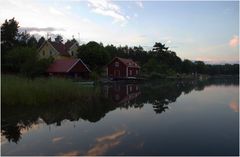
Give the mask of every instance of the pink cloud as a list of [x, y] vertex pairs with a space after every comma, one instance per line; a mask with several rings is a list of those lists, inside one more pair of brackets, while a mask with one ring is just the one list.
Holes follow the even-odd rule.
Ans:
[[239, 103], [238, 105], [237, 101], [232, 101], [229, 103], [229, 107], [235, 112], [239, 112]]
[[239, 42], [239, 37], [235, 35], [233, 37], [229, 42], [229, 46], [233, 48], [238, 46]]

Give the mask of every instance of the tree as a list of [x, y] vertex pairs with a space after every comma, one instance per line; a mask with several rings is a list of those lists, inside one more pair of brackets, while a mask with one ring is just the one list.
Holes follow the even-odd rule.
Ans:
[[63, 41], [63, 37], [61, 35], [57, 35], [56, 39], [55, 37], [55, 42], [62, 43]]
[[27, 46], [32, 47], [37, 47], [38, 42], [37, 42], [36, 38], [32, 35], [28, 40], [27, 42]]
[[188, 74], [194, 72], [194, 65], [190, 60], [186, 59], [182, 62], [182, 72]]
[[19, 23], [14, 19], [16, 18], [13, 18], [9, 20], [6, 19], [4, 23], [1, 26], [1, 41], [2, 51], [6, 51], [10, 49], [14, 46], [15, 43], [16, 45], [16, 37], [18, 34]]
[[204, 74], [206, 71], [206, 67], [204, 62], [202, 61], [195, 61], [194, 64], [196, 68], [196, 71], [201, 74]]
[[27, 41], [29, 40], [30, 36], [30, 35], [31, 34], [27, 33], [26, 29], [24, 32], [18, 33], [17, 38], [17, 46], [27, 46]]
[[24, 76], [32, 77], [45, 73], [46, 68], [47, 68], [52, 61], [51, 59], [39, 59], [38, 56], [36, 49], [37, 48], [30, 47], [26, 47], [20, 46], [22, 47], [18, 47], [14, 48], [7, 53], [6, 57], [6, 61], [7, 61], [5, 66], [8, 72], [19, 73], [26, 75]]
[[159, 42], [156, 42], [153, 47], [153, 51], [160, 53], [166, 52], [168, 49], [168, 47], [164, 46], [166, 45]]
[[82, 59], [83, 61], [89, 65], [92, 70], [95, 70], [99, 72], [100, 74], [100, 72], [105, 65], [110, 61], [110, 57], [106, 50], [104, 49], [103, 45], [98, 44], [97, 42], [91, 41], [85, 45], [81, 45], [79, 48], [78, 53], [78, 57]]
[[37, 45], [38, 49], [45, 41], [45, 38], [43, 37], [41, 37], [38, 41]]

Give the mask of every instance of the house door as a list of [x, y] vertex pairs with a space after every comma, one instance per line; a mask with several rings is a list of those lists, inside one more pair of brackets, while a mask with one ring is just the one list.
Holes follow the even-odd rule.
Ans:
[[120, 77], [120, 70], [114, 70], [114, 75], [115, 79], [116, 77]]

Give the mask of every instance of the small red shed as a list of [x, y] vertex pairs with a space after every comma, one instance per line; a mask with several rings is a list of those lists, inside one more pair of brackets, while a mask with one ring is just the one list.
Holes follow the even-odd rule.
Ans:
[[53, 62], [49, 67], [47, 70], [47, 73], [50, 75], [64, 76], [79, 77], [79, 76], [84, 78], [88, 78], [89, 77], [89, 73], [91, 72], [89, 68], [84, 63], [81, 59], [72, 59], [68, 58], [70, 59], [58, 59]]
[[120, 78], [136, 78], [139, 74], [140, 70], [140, 66], [132, 60], [131, 59], [127, 59], [118, 57], [116, 57], [108, 64], [107, 69], [107, 75], [108, 77], [113, 79]]

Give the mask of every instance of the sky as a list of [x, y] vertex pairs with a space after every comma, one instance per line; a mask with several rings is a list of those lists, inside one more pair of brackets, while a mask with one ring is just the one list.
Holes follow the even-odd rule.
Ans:
[[65, 40], [75, 38], [82, 44], [91, 41], [101, 42], [105, 45], [110, 44], [117, 46], [137, 46], [141, 45], [145, 50], [150, 50], [155, 42], [162, 42], [170, 49], [176, 52], [181, 59], [200, 60], [210, 63], [239, 63], [239, 1], [123, 1], [101, 0], [8, 0], [0, 0], [0, 19], [1, 25], [7, 19], [14, 17], [19, 23], [21, 31], [26, 30], [37, 37], [42, 36], [47, 37], [47, 34], [59, 34], [63, 36]]

